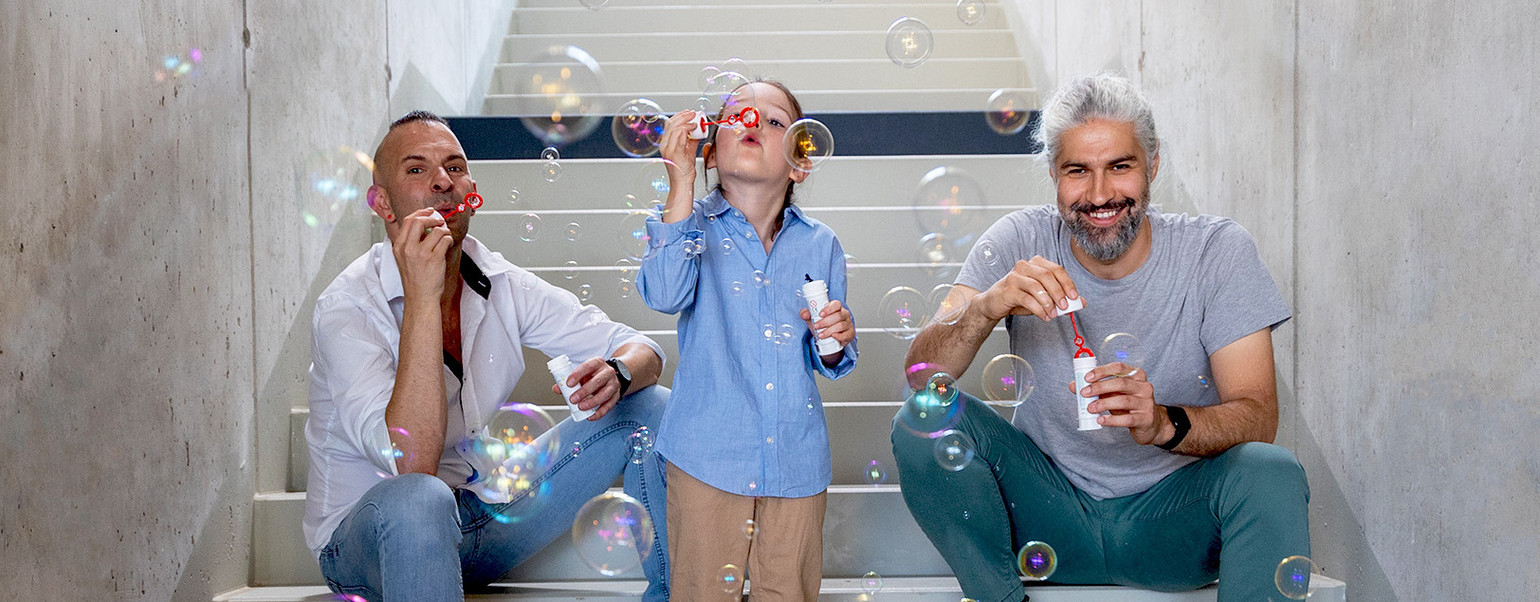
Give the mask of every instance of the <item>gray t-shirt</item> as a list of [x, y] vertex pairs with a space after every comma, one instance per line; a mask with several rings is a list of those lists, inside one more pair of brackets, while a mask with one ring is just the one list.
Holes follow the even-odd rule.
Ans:
[[[1053, 205], [1027, 207], [1004, 216], [987, 231], [971, 251], [956, 282], [983, 291], [1005, 276], [1019, 259], [1028, 260], [1036, 254], [1064, 267], [1088, 306], [1075, 314], [1088, 347], [1097, 352], [1100, 364], [1112, 361], [1101, 356], [1101, 341], [1115, 333], [1132, 333], [1143, 345], [1146, 375], [1153, 386], [1157, 404], [1207, 407], [1220, 401], [1212, 384], [1209, 355], [1252, 332], [1282, 324], [1291, 314], [1245, 228], [1227, 218], [1203, 215], [1193, 217], [1149, 211], [1147, 217], [1152, 226], [1152, 252], [1143, 266], [1123, 279], [1107, 280], [1093, 276], [1072, 256], [1070, 232]], [[1035, 370], [1036, 387], [1030, 398], [1015, 410], [1013, 425], [1029, 436], [1046, 453], [1073, 484], [1099, 500], [1142, 492], [1195, 458], [1173, 454], [1150, 445], [1136, 445], [1126, 428], [1077, 431], [1077, 403], [1067, 384], [1074, 380], [1072, 359], [1075, 349], [1070, 319], [1061, 318], [1045, 323], [1033, 315], [1006, 319], [1011, 352], [1027, 360]]]

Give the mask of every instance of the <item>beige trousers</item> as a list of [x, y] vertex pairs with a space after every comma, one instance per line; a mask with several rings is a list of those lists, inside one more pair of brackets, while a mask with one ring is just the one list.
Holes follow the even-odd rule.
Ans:
[[[822, 577], [822, 530], [828, 492], [802, 498], [748, 497], [728, 493], [701, 482], [671, 464], [667, 468], [667, 520], [671, 599], [684, 601], [739, 600], [745, 575], [753, 581], [751, 599], [755, 601], [817, 601]], [[723, 579], [728, 572], [735, 575], [733, 579]], [[752, 538], [748, 524], [753, 521]]]

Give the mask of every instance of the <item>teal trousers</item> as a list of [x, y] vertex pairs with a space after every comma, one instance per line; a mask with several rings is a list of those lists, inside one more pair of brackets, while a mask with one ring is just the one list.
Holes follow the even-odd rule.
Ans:
[[914, 518], [951, 567], [966, 596], [984, 602], [1018, 602], [1026, 594], [1016, 566], [1016, 552], [1029, 541], [1045, 541], [1056, 551], [1057, 568], [1047, 581], [1064, 584], [1115, 584], [1162, 591], [1191, 590], [1219, 579], [1219, 602], [1284, 600], [1273, 579], [1280, 561], [1292, 555], [1309, 555], [1306, 475], [1291, 451], [1266, 443], [1246, 443], [1179, 469], [1144, 492], [1100, 501], [1073, 486], [1031, 439], [977, 399], [961, 393], [957, 402], [966, 404], [956, 429], [969, 434], [976, 444], [976, 458], [959, 472], [943, 468], [935, 458], [932, 441], [895, 426], [891, 437], [904, 498]]

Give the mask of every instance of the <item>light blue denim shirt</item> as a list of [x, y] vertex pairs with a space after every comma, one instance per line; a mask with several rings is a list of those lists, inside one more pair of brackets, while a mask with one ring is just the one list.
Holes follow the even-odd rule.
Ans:
[[745, 496], [806, 497], [825, 491], [832, 479], [831, 454], [822, 402], [814, 378], [815, 371], [833, 380], [853, 371], [858, 352], [854, 341], [845, 347], [841, 361], [829, 369], [816, 354], [814, 337], [799, 316], [806, 304], [800, 290], [807, 277], [827, 282], [830, 300], [846, 300], [845, 254], [832, 229], [792, 206], [784, 210], [782, 227], [769, 254], [744, 216], [716, 191], [694, 203], [693, 213], [683, 221], [665, 225], [656, 215], [647, 220], [648, 256], [643, 260], [636, 285], [647, 305], [655, 310], [677, 315], [680, 359], [654, 449], [687, 474], [723, 491]]

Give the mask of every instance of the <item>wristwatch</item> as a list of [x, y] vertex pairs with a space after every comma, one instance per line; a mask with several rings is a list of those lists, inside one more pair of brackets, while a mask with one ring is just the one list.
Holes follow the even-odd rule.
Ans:
[[610, 358], [605, 361], [611, 368], [615, 370], [620, 386], [619, 396], [622, 397], [626, 394], [632, 381], [632, 375], [625, 363], [615, 358]]
[[1182, 442], [1190, 431], [1191, 425], [1189, 418], [1184, 408], [1180, 406], [1172, 406], [1162, 405], [1167, 411], [1168, 416], [1175, 429], [1175, 432], [1171, 439], [1164, 443], [1156, 446], [1167, 451], [1172, 451]]

